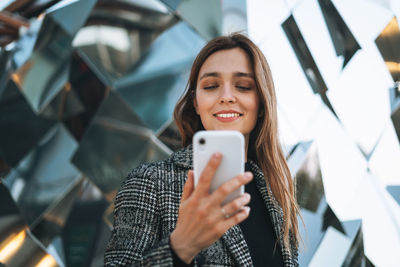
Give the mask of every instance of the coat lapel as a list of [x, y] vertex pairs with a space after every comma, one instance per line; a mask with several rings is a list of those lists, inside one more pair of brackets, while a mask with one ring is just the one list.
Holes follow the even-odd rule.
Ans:
[[[223, 243], [224, 244], [234, 260], [237, 266], [253, 266], [249, 250], [240, 227], [237, 225], [227, 231], [221, 238]], [[174, 153], [172, 156], [173, 161], [178, 165], [185, 168], [189, 169], [193, 169], [192, 149], [192, 145], [190, 145]]]
[[[282, 230], [283, 220], [283, 211], [274, 197], [271, 190], [269, 183], [266, 182], [262, 171], [257, 164], [250, 160], [249, 163], [250, 170], [253, 174], [257, 187], [261, 194], [271, 218], [275, 233], [279, 242], [281, 249], [283, 258], [284, 266], [297, 266], [290, 249], [284, 245]], [[222, 241], [232, 256], [238, 266], [252, 266], [252, 262], [248, 247], [246, 243], [242, 232], [239, 226], [236, 225], [227, 231], [222, 237]], [[192, 150], [192, 145], [190, 145], [172, 154], [172, 158], [174, 162], [184, 168], [189, 169], [193, 169]]]
[[227, 248], [230, 253], [235, 261], [236, 266], [253, 266], [249, 250], [240, 227], [237, 225], [235, 225], [226, 232], [222, 237], [222, 241]]

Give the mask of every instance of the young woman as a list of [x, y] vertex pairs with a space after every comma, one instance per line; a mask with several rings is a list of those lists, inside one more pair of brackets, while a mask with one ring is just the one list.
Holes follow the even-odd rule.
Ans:
[[[105, 266], [297, 266], [298, 229], [297, 222], [298, 207], [295, 200], [292, 179], [278, 140], [276, 97], [269, 67], [263, 54], [253, 42], [243, 35], [235, 34], [228, 37], [219, 37], [212, 40], [201, 50], [193, 64], [186, 91], [175, 107], [174, 117], [181, 134], [184, 148], [176, 152], [167, 160], [139, 166], [130, 173], [116, 197], [114, 230], [105, 257]], [[218, 152], [212, 156], [200, 177], [198, 186], [194, 187], [192, 167], [192, 138], [195, 131], [204, 130], [238, 130], [246, 137], [246, 172], [232, 179], [213, 192], [209, 192], [210, 183], [222, 157]], [[246, 185], [244, 195], [222, 206], [221, 202], [241, 185]]]

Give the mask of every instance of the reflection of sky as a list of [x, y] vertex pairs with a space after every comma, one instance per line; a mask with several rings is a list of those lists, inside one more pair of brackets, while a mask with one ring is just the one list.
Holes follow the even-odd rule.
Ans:
[[[385, 189], [385, 185], [400, 184], [400, 146], [390, 118], [389, 88], [394, 84], [375, 43], [375, 39], [392, 18], [394, 13], [400, 15], [400, 1], [381, 0], [371, 1], [358, 0], [350, 1], [331, 0], [361, 47], [342, 71], [343, 58], [337, 56], [317, 0], [261, 1], [248, 1], [248, 29], [250, 37], [257, 43], [265, 54], [271, 67], [278, 97], [278, 112], [281, 138], [286, 148], [300, 141], [317, 140], [318, 152], [326, 197], [335, 214], [342, 220], [362, 218], [363, 223], [365, 251], [372, 262], [380, 266], [400, 266], [400, 258], [394, 259], [395, 251], [400, 251], [400, 208]], [[319, 96], [313, 93], [294, 52], [281, 26], [291, 12], [328, 87], [328, 97], [339, 118], [339, 122], [321, 101]], [[332, 231], [327, 239], [336, 235]], [[382, 225], [389, 225], [382, 231]]]
[[0, 10], [2, 10], [6, 7], [12, 2], [15, 0], [2, 0], [0, 3]]
[[159, 36], [157, 39], [152, 45], [143, 62], [135, 69], [134, 74], [136, 75], [131, 75], [121, 80], [117, 86], [129, 82], [146, 79], [151, 75], [158, 74], [180, 68], [183, 65], [191, 64], [195, 56], [204, 44], [204, 40], [185, 23], [182, 22], [175, 25]]
[[73, 46], [76, 47], [90, 45], [97, 42], [114, 48], [114, 49], [126, 52], [130, 47], [129, 33], [123, 28], [104, 25], [99, 26], [97, 25], [90, 25], [92, 26], [87, 26], [80, 30], [75, 38], [74, 37]]
[[[314, 255], [313, 259], [311, 261], [308, 266], [311, 267], [315, 267], [326, 266], [324, 267], [333, 266], [331, 267], [337, 266], [341, 266], [346, 256], [348, 250], [351, 244], [351, 240], [344, 235], [340, 232], [332, 227], [328, 227], [328, 228], [317, 250]], [[332, 253], [333, 250], [336, 253]]]

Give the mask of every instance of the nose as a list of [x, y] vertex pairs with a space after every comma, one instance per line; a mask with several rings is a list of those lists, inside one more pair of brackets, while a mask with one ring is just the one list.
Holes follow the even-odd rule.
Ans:
[[227, 84], [228, 85], [223, 86], [221, 92], [219, 99], [219, 102], [222, 103], [232, 103], [236, 102], [236, 98], [232, 89], [232, 86]]

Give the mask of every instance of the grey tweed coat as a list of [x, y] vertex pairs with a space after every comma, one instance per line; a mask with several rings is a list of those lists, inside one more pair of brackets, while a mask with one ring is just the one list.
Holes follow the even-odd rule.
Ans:
[[[169, 240], [170, 233], [174, 230], [177, 219], [180, 200], [184, 184], [186, 180], [188, 170], [192, 168], [192, 147], [189, 146], [174, 153], [167, 160], [140, 165], [130, 173], [118, 192], [115, 202], [114, 220], [114, 228], [105, 255], [105, 266], [173, 266], [173, 260]], [[239, 226], [235, 226], [230, 229], [217, 241], [209, 247], [201, 251], [194, 259], [195, 266], [253, 266], [247, 245]], [[281, 246], [284, 266], [298, 266], [297, 259], [297, 251], [293, 243], [290, 248], [284, 247], [281, 231], [283, 220], [283, 214], [264, 179], [261, 169], [253, 162], [249, 161], [250, 169], [263, 198]]]

